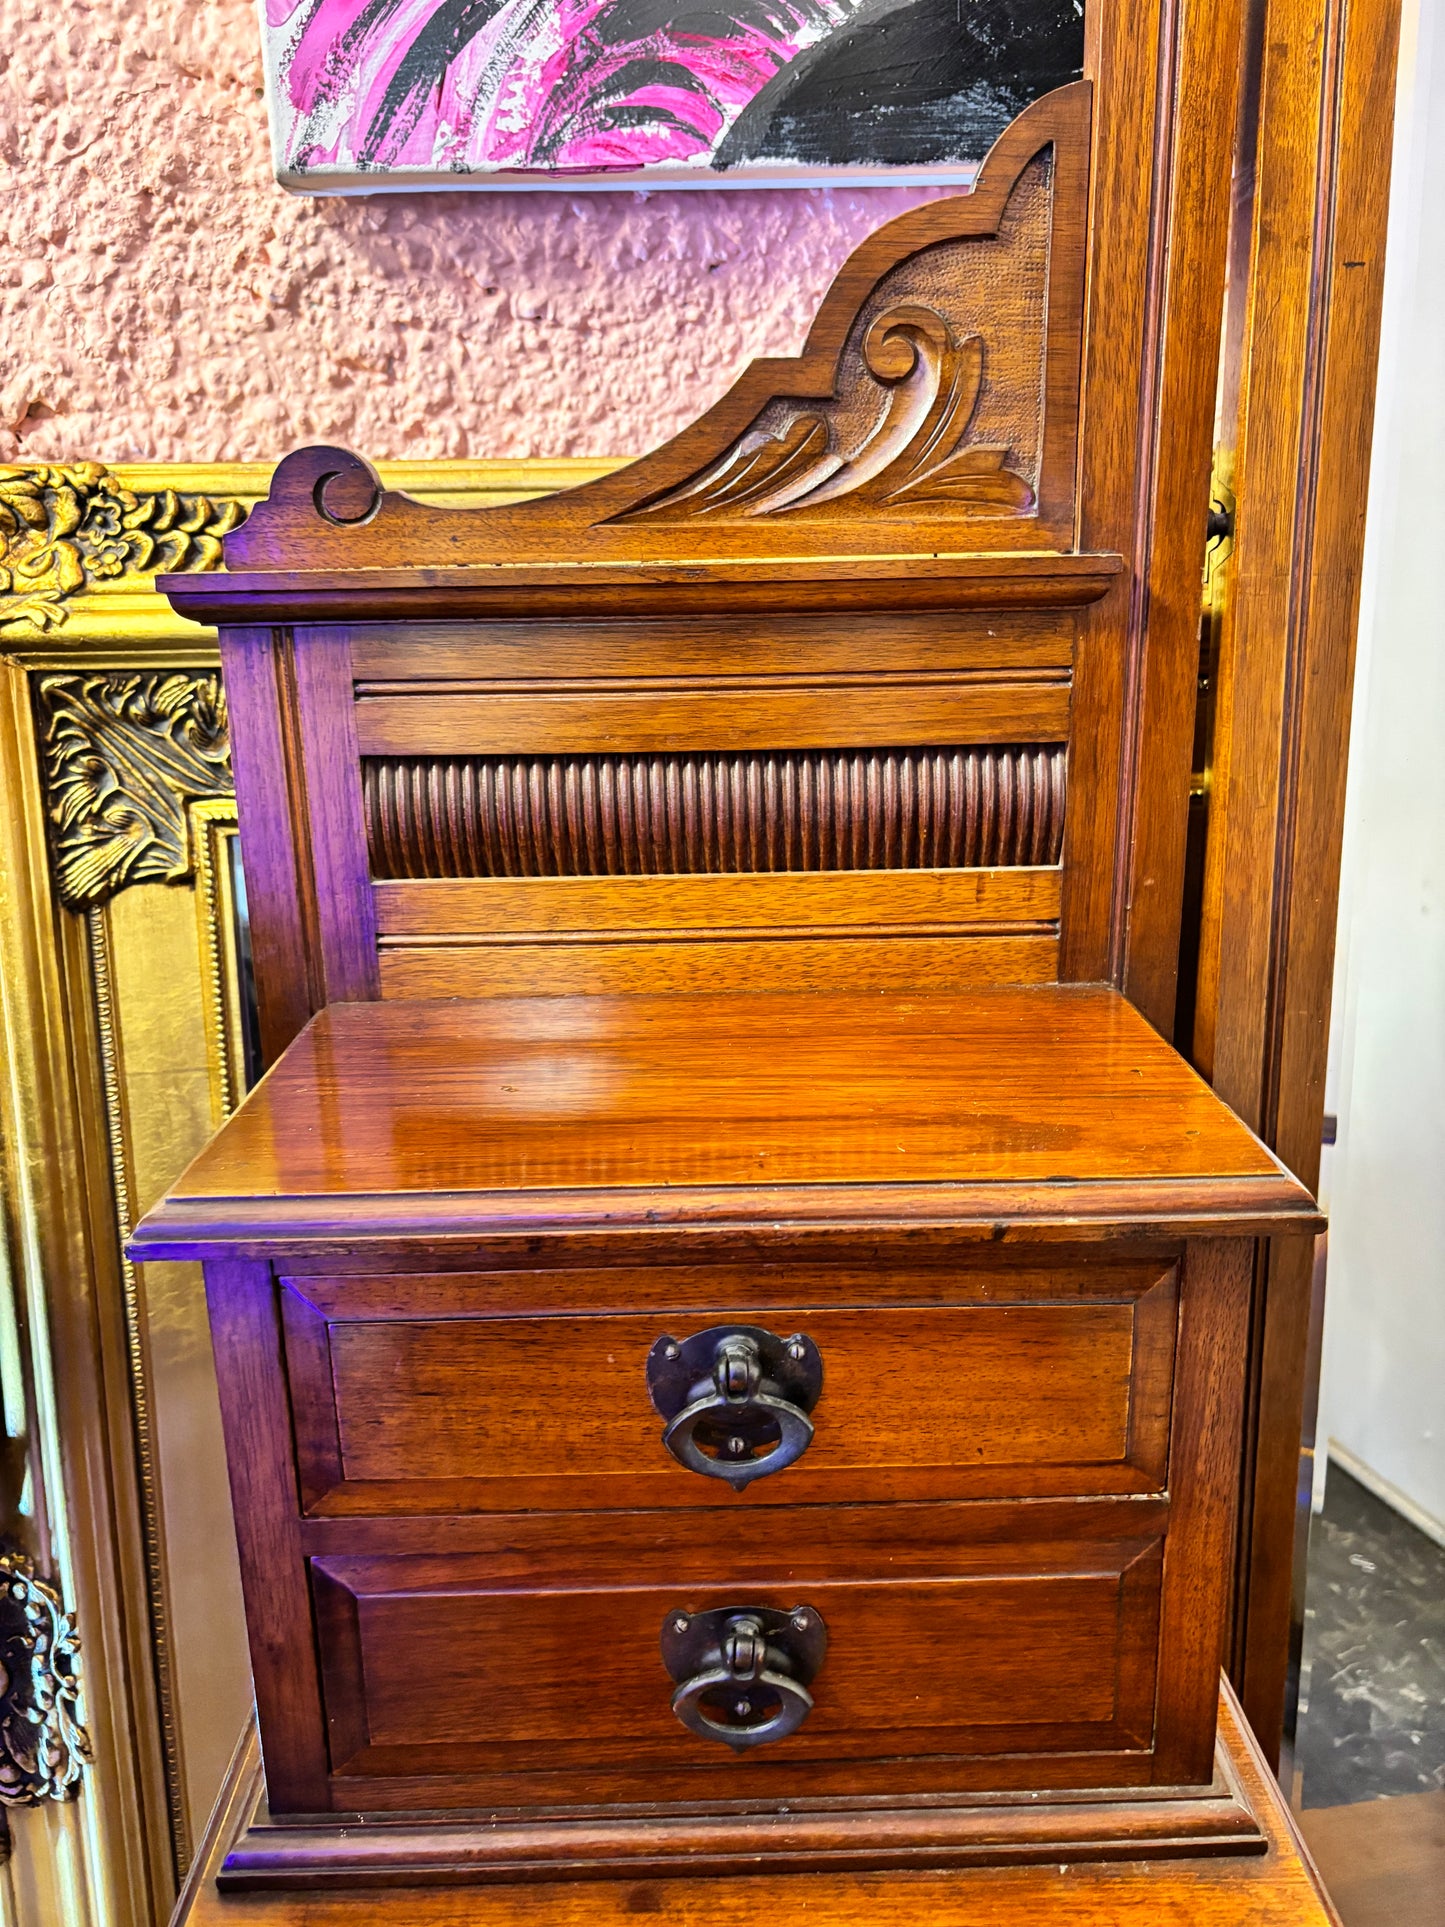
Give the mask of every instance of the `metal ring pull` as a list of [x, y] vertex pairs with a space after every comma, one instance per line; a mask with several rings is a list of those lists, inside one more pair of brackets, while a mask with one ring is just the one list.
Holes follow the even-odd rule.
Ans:
[[801, 1333], [783, 1339], [762, 1328], [717, 1325], [682, 1341], [666, 1335], [653, 1345], [647, 1364], [648, 1388], [654, 1407], [667, 1422], [662, 1437], [667, 1450], [688, 1470], [727, 1481], [735, 1491], [794, 1462], [807, 1449], [815, 1431], [809, 1415], [822, 1393], [822, 1361], [814, 1342]]
[[670, 1703], [679, 1721], [701, 1737], [716, 1740], [739, 1751], [774, 1742], [798, 1730], [815, 1704], [808, 1688], [824, 1659], [828, 1635], [822, 1616], [813, 1608], [801, 1606], [784, 1611], [762, 1608], [724, 1608], [692, 1615], [682, 1611], [669, 1614], [661, 1635], [662, 1658], [677, 1687]]

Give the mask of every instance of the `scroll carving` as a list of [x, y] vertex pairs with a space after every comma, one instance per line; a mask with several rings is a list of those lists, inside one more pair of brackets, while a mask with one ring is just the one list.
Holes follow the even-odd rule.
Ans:
[[218, 675], [199, 672], [123, 672], [42, 675], [36, 687], [55, 875], [60, 901], [75, 911], [95, 906], [129, 884], [147, 880], [181, 880], [194, 868], [186, 806], [193, 800], [231, 795], [233, 789], [225, 698]]
[[79, 1646], [74, 1624], [56, 1592], [36, 1576], [28, 1561], [16, 1553], [0, 1553], [0, 1806], [27, 1807], [76, 1795], [92, 1755], [89, 1738], [80, 1718]]
[[344, 620], [359, 571], [439, 569], [447, 581], [397, 586], [393, 612], [457, 613], [456, 595], [503, 618], [543, 611], [583, 583], [593, 613], [654, 613], [660, 584], [698, 608], [736, 608], [735, 580], [776, 607], [817, 608], [824, 593], [809, 565], [858, 557], [877, 606], [959, 606], [959, 594], [988, 605], [1097, 600], [1120, 570], [1117, 557], [1080, 553], [1076, 515], [1091, 109], [1091, 83], [1082, 80], [1034, 101], [997, 140], [971, 192], [919, 205], [870, 235], [838, 272], [796, 357], [754, 361], [718, 402], [663, 447], [606, 477], [547, 497], [476, 511], [428, 504], [391, 489], [354, 453], [326, 446], [296, 451], [277, 467], [268, 496], [227, 543], [224, 579], [170, 589], [177, 607], [216, 621], [224, 609], [269, 619], [281, 590], [243, 577], [306, 571], [315, 614]]
[[958, 868], [1052, 864], [1060, 861], [1067, 763], [1063, 746], [989, 748], [755, 752], [727, 755], [364, 759], [363, 787], [372, 873], [381, 878], [651, 875]]
[[170, 490], [139, 492], [127, 489], [99, 462], [66, 466], [0, 465], [0, 633], [26, 627], [50, 629], [66, 622], [69, 598], [83, 591], [116, 587], [163, 572], [208, 571], [220, 566], [223, 537], [244, 519], [240, 503]]
[[836, 393], [821, 405], [774, 399], [719, 458], [681, 486], [630, 512], [629, 520], [799, 516], [837, 504], [850, 515], [937, 510], [953, 515], [1018, 516], [1035, 509], [1043, 415], [1044, 337], [1052, 160], [1046, 152], [1021, 175], [986, 255], [973, 243], [944, 243], [905, 263], [884, 279], [857, 319], [839, 363]]
[[961, 444], [977, 407], [983, 374], [984, 343], [976, 333], [959, 340], [944, 315], [922, 306], [905, 305], [882, 316], [870, 329], [863, 350], [864, 365], [879, 382], [893, 384], [880, 414], [862, 444], [849, 456], [837, 452], [827, 416], [799, 412], [784, 427], [752, 429], [698, 480], [635, 513], [642, 515], [731, 513], [757, 516], [816, 507], [847, 494], [861, 507], [920, 506], [944, 503], [995, 513], [1023, 513], [1033, 506], [1034, 490], [1006, 463], [1011, 451], [1006, 445]]

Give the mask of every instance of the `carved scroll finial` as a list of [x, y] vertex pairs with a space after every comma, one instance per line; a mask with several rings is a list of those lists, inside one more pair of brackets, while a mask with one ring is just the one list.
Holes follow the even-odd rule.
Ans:
[[172, 491], [138, 492], [127, 489], [100, 463], [68, 465], [0, 465], [0, 633], [27, 628], [51, 629], [66, 622], [68, 598], [82, 591], [118, 586], [165, 571], [207, 571], [220, 566], [222, 537], [242, 521], [245, 511], [239, 503]]
[[60, 900], [71, 910], [93, 907], [127, 885], [144, 880], [180, 880], [190, 875], [193, 865], [186, 805], [192, 800], [229, 795], [233, 788], [225, 698], [217, 674], [165, 671], [44, 675], [37, 691], [54, 867]]
[[44, 1801], [74, 1797], [92, 1757], [90, 1742], [80, 1717], [79, 1645], [74, 1623], [55, 1591], [36, 1577], [28, 1561], [16, 1553], [0, 1553], [0, 1805], [29, 1808]]

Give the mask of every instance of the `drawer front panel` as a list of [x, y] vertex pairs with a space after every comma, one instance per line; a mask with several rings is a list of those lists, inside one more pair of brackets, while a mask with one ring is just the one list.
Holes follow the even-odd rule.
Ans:
[[759, 1306], [673, 1306], [638, 1314], [443, 1316], [427, 1303], [436, 1281], [387, 1280], [388, 1300], [351, 1305], [333, 1280], [326, 1310], [303, 1294], [316, 1281], [288, 1281], [283, 1297], [304, 1496], [310, 1512], [446, 1512], [526, 1506], [730, 1504], [727, 1484], [677, 1464], [662, 1444], [663, 1421], [648, 1398], [647, 1360], [657, 1341], [735, 1325], [806, 1336], [816, 1345], [824, 1372], [811, 1441], [796, 1462], [745, 1487], [752, 1503], [1159, 1491], [1165, 1480], [1176, 1302], [1173, 1273], [1153, 1268], [1126, 1281], [1133, 1290], [1041, 1300], [1046, 1280], [1013, 1280], [1014, 1302], [823, 1304], [805, 1299]]
[[[1151, 1737], [1161, 1561], [1159, 1541], [1010, 1547], [971, 1569], [966, 1555], [949, 1570], [890, 1578], [886, 1556], [853, 1578], [786, 1577], [776, 1559], [771, 1577], [693, 1580], [612, 1588], [515, 1589], [477, 1555], [323, 1557], [312, 1562], [333, 1766], [340, 1777], [454, 1780], [454, 1802], [568, 1798], [568, 1779], [600, 1771], [624, 1774], [644, 1798], [649, 1775], [660, 1779], [652, 1797], [704, 1796], [725, 1775], [728, 1797], [791, 1786], [802, 1797], [833, 1763], [848, 1763], [851, 1789], [865, 1794], [882, 1783], [868, 1773], [872, 1761], [897, 1785], [900, 1761], [1104, 1754], [1147, 1750]], [[661, 1630], [673, 1615], [761, 1608], [791, 1614], [803, 1606], [826, 1622], [827, 1651], [811, 1684], [813, 1708], [797, 1732], [745, 1753], [688, 1730], [671, 1711], [675, 1686], [661, 1658]], [[721, 1574], [726, 1554], [701, 1561]]]

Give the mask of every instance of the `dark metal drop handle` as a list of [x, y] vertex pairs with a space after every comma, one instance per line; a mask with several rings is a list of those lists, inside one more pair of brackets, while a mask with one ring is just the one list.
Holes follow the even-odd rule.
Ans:
[[692, 1615], [682, 1612], [670, 1615], [661, 1632], [664, 1663], [678, 1685], [670, 1703], [678, 1719], [693, 1732], [741, 1751], [776, 1741], [798, 1730], [815, 1704], [808, 1687], [825, 1657], [827, 1637], [825, 1622], [813, 1608], [799, 1607], [783, 1612], [763, 1608], [718, 1610]]
[[667, 1450], [688, 1470], [727, 1481], [735, 1490], [794, 1463], [808, 1447], [815, 1431], [809, 1414], [822, 1392], [822, 1363], [815, 1344], [801, 1333], [784, 1339], [759, 1327], [714, 1327], [680, 1342], [668, 1336], [658, 1340], [648, 1358], [648, 1387], [655, 1408], [667, 1421], [662, 1437]]

